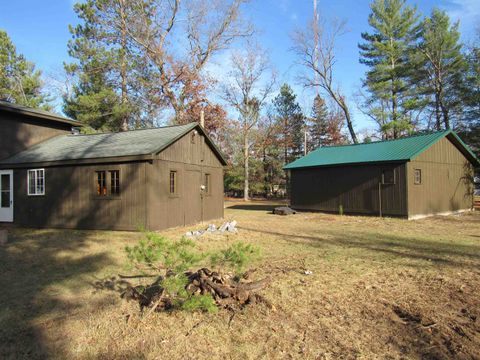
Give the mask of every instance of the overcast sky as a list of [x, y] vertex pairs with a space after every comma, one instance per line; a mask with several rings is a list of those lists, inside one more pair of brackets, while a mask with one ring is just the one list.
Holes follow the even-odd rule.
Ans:
[[[63, 61], [69, 61], [66, 45], [70, 37], [67, 25], [76, 23], [77, 19], [72, 8], [74, 1], [68, 0], [0, 0], [0, 28], [7, 31], [20, 53], [22, 53], [47, 75], [61, 72]], [[305, 26], [313, 11], [313, 0], [254, 0], [245, 8], [247, 16], [253, 21], [259, 31], [259, 43], [270, 52], [271, 60], [278, 73], [280, 82], [289, 82], [297, 93], [300, 104], [309, 112], [311, 104], [311, 94], [303, 89], [295, 80], [300, 70], [296, 64], [295, 54], [291, 50], [292, 45], [291, 34], [295, 29]], [[338, 41], [336, 73], [339, 82], [355, 109], [352, 96], [359, 88], [366, 68], [360, 64], [357, 44], [361, 41], [360, 32], [369, 30], [367, 21], [370, 1], [364, 0], [318, 0], [318, 5], [321, 15], [326, 18], [339, 18], [347, 21], [348, 32]], [[426, 0], [414, 2], [409, 1], [412, 6], [416, 4], [420, 13], [424, 15], [429, 14], [432, 8], [436, 6], [447, 11], [453, 19], [459, 20], [463, 41], [468, 42], [473, 38], [475, 28], [480, 22], [480, 0]], [[358, 130], [375, 127], [371, 122], [354, 109], [354, 120]], [[216, 58], [216, 64], [212, 64], [209, 69], [221, 75], [221, 69], [225, 69], [224, 62], [228, 61], [228, 52]]]

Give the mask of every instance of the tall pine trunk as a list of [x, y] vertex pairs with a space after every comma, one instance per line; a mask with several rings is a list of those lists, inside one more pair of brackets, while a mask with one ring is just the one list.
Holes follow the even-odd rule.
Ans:
[[[125, 107], [128, 101], [127, 94], [127, 66], [126, 57], [127, 41], [126, 18], [124, 10], [124, 1], [122, 0], [120, 3], [120, 14], [122, 22], [121, 29], [121, 59], [120, 57], [121, 65], [120, 73], [121, 79], [121, 100], [123, 107]], [[123, 114], [122, 113], [121, 131], [128, 131], [128, 121], [129, 117], [127, 113], [124, 108], [122, 110]]]
[[248, 131], [246, 128], [244, 131], [244, 150], [244, 200], [247, 201], [249, 200], [249, 156], [248, 135]]
[[441, 113], [439, 95], [437, 91], [435, 94], [435, 111], [436, 129], [437, 131], [441, 130], [441, 124], [442, 120], [441, 117], [442, 117]]

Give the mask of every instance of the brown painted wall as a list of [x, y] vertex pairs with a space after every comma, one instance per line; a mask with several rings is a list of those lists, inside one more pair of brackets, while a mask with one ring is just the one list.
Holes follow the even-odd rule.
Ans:
[[[148, 177], [149, 181], [148, 192], [148, 197], [150, 205], [148, 211], [148, 226], [153, 229], [161, 229], [176, 226], [182, 226], [196, 223], [202, 220], [204, 221], [222, 218], [224, 213], [223, 190], [223, 168], [219, 160], [207, 144], [202, 136], [197, 134], [192, 144], [191, 132], [160, 153], [152, 166], [148, 166]], [[178, 195], [169, 195], [169, 181], [170, 171], [177, 171]], [[211, 175], [211, 194], [203, 194], [200, 189], [207, 173]]]
[[[145, 225], [146, 213], [146, 169], [147, 163], [141, 163], [53, 167], [45, 168], [45, 195], [37, 196], [27, 196], [27, 169], [14, 169], [14, 225], [24, 227], [42, 227], [92, 229], [134, 230]], [[121, 196], [108, 198], [97, 197], [95, 190], [95, 170], [120, 170], [120, 178]]]
[[40, 119], [32, 118], [22, 115], [15, 114], [8, 112], [0, 111], [0, 126], [1, 130], [0, 153], [0, 160], [9, 157], [34, 145], [55, 136], [65, 134], [71, 132], [71, 125]]
[[324, 167], [305, 169], [299, 169], [291, 171], [291, 206], [296, 209], [325, 211], [330, 212], [338, 212], [341, 204], [345, 213], [379, 214], [379, 185], [382, 169], [389, 168], [395, 169], [396, 182], [392, 185], [381, 185], [382, 210], [383, 214], [395, 216], [407, 216], [405, 164], [386, 164], [384, 165], [355, 165], [331, 167]]
[[[135, 230], [141, 227], [156, 230], [185, 225], [223, 217], [223, 166], [201, 136], [197, 135], [194, 144], [188, 134], [157, 156], [153, 162], [144, 161], [119, 164], [106, 164], [45, 167], [45, 196], [27, 196], [27, 169], [14, 169], [14, 225], [24, 227], [41, 227], [95, 229]], [[97, 170], [120, 170], [120, 197], [96, 197], [95, 174]], [[178, 196], [169, 196], [169, 178], [170, 170], [178, 170]], [[211, 174], [211, 194], [202, 194], [200, 188], [203, 183], [206, 173]]]
[[[447, 138], [443, 138], [407, 165], [409, 212], [409, 216], [422, 215], [428, 215], [436, 213], [447, 212], [464, 209], [470, 209], [473, 203], [471, 178], [473, 174], [472, 166], [464, 156]], [[419, 185], [414, 184], [414, 169], [420, 169], [422, 176], [422, 183]]]

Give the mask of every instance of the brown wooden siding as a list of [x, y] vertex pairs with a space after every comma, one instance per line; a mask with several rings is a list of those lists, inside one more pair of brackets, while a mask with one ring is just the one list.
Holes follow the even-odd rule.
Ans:
[[218, 167], [222, 167], [222, 165], [215, 154], [205, 142], [205, 138], [201, 135], [197, 134], [193, 143], [192, 142], [192, 131], [165, 149], [158, 155], [158, 159], [161, 160], [173, 161], [188, 164]]
[[[424, 215], [467, 209], [471, 209], [473, 202], [473, 193], [472, 182], [473, 170], [471, 165], [461, 152], [446, 138], [443, 138], [412, 161], [408, 163], [407, 169], [408, 183], [409, 216]], [[418, 185], [414, 183], [414, 169], [421, 169], [422, 183]]]
[[[156, 230], [177, 226], [181, 226], [223, 217], [223, 166], [199, 133], [193, 143], [189, 133], [158, 155], [153, 160], [121, 163], [63, 165], [45, 167], [45, 196], [27, 196], [27, 168], [14, 169], [14, 226], [95, 229], [135, 230], [141, 228]], [[119, 170], [121, 195], [117, 197], [96, 197], [95, 176], [98, 170]], [[172, 196], [169, 192], [169, 178], [171, 169], [177, 171], [178, 193]], [[211, 190], [209, 194], [202, 193], [200, 187], [204, 184], [206, 174], [210, 174]]]
[[[147, 163], [131, 163], [127, 164], [111, 164], [101, 165], [53, 167], [45, 168], [45, 195], [39, 196], [27, 196], [27, 169], [14, 169], [14, 225], [24, 227], [44, 227], [90, 229], [101, 229], [134, 230], [145, 226], [146, 216], [145, 167]], [[95, 170], [116, 170], [120, 170], [120, 185], [121, 193], [119, 197], [104, 198], [96, 196], [95, 185]]]
[[341, 205], [345, 213], [378, 214], [380, 210], [379, 201], [379, 183], [381, 179], [382, 169], [395, 169], [395, 184], [389, 185], [381, 185], [382, 213], [386, 215], [399, 216], [407, 216], [405, 172], [405, 164], [384, 164], [382, 165], [358, 165], [296, 169], [291, 172], [291, 204], [295, 209], [324, 211], [331, 212], [338, 212]]
[[36, 144], [58, 135], [69, 133], [72, 125], [40, 119], [34, 119], [19, 115], [6, 112], [0, 112], [1, 141], [0, 142], [0, 160], [7, 158]]
[[[148, 190], [149, 207], [148, 212], [148, 226], [153, 229], [162, 229], [170, 227], [187, 225], [214, 219], [222, 218], [224, 213], [223, 190], [223, 167], [215, 154], [205, 142], [203, 136], [197, 134], [193, 143], [190, 132], [160, 153], [152, 166], [147, 167], [149, 183]], [[177, 171], [178, 194], [172, 196], [169, 192], [169, 181], [170, 171]], [[211, 194], [202, 194], [199, 186], [204, 185], [205, 177], [207, 173], [211, 175]]]

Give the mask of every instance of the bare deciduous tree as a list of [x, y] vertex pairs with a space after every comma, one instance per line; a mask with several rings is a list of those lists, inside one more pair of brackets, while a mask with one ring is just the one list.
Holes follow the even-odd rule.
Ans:
[[245, 51], [234, 52], [231, 57], [231, 65], [232, 69], [229, 73], [229, 82], [223, 87], [223, 97], [226, 102], [238, 112], [240, 124], [243, 150], [244, 172], [244, 199], [249, 200], [249, 160], [251, 147], [250, 138], [250, 134], [252, 130], [257, 124], [259, 120], [261, 110], [272, 90], [275, 82], [275, 74], [271, 69], [267, 53], [259, 47], [254, 45], [248, 44]]
[[242, 19], [241, 6], [249, 0], [214, 0], [210, 1], [196, 0], [170, 0], [166, 1], [158, 0], [131, 0], [130, 5], [130, 11], [127, 15], [128, 20], [127, 35], [130, 41], [136, 44], [149, 60], [155, 69], [155, 80], [161, 93], [174, 110], [176, 121], [180, 123], [188, 107], [188, 101], [192, 96], [191, 92], [203, 86], [204, 80], [202, 71], [210, 59], [217, 53], [229, 47], [236, 39], [250, 36], [253, 32], [252, 27]]
[[305, 30], [295, 32], [293, 36], [294, 46], [294, 50], [298, 56], [302, 65], [308, 70], [308, 74], [301, 75], [301, 80], [304, 86], [318, 88], [322, 89], [339, 107], [344, 115], [351, 138], [354, 143], [358, 143], [357, 137], [353, 126], [350, 109], [345, 96], [341, 89], [334, 81], [334, 66], [336, 61], [335, 54], [335, 46], [337, 38], [344, 33], [345, 22], [332, 22], [327, 32], [325, 22], [315, 19]]

